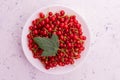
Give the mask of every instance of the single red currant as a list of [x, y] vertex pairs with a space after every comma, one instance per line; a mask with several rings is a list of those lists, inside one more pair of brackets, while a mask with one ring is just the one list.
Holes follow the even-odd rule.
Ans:
[[44, 13], [40, 12], [40, 15], [39, 13], [40, 18], [44, 18], [45, 17]]
[[48, 13], [50, 17], [51, 16], [54, 14], [51, 12]]
[[61, 16], [64, 16], [65, 12], [64, 10], [61, 10], [60, 13]]

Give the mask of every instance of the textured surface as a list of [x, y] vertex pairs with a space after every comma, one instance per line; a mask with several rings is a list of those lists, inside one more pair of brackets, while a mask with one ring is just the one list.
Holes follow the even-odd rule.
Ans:
[[[119, 17], [120, 11], [120, 0], [68, 0], [70, 1], [62, 0], [13, 0], [0, 0], [0, 80], [120, 80], [120, 51], [120, 15]], [[30, 64], [25, 57], [22, 50], [21, 45], [21, 35], [24, 24], [31, 14], [39, 8], [51, 4], [56, 4], [67, 5], [67, 6], [72, 8], [79, 12], [80, 14], [85, 20], [89, 27], [91, 35], [91, 45], [90, 49], [88, 53], [89, 54], [82, 66], [81, 66], [74, 71], [70, 73], [63, 75], [51, 75], [43, 73], [39, 71]]]

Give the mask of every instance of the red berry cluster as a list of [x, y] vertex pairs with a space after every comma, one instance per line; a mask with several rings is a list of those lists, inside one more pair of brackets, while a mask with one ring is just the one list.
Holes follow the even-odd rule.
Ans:
[[[66, 15], [64, 10], [62, 10], [58, 13], [49, 12], [49, 13], [45, 15], [44, 13], [40, 12], [38, 18], [32, 21], [32, 25], [29, 28], [30, 31], [28, 35], [27, 36], [28, 40], [28, 44], [29, 48], [32, 52], [33, 53], [33, 57], [39, 59], [44, 65], [46, 69], [49, 69], [58, 66], [56, 65], [63, 66], [70, 64], [74, 64], [74, 60], [80, 58], [81, 56], [81, 52], [85, 49], [84, 44], [85, 39], [86, 41], [86, 36], [83, 36], [81, 25], [76, 18], [76, 16], [74, 15], [68, 16], [70, 15]], [[59, 48], [58, 52], [56, 56], [47, 56], [49, 57], [41, 56], [43, 50], [38, 47], [38, 46], [33, 40], [34, 37], [47, 37], [49, 38], [53, 35], [51, 34], [56, 34], [59, 38]]]

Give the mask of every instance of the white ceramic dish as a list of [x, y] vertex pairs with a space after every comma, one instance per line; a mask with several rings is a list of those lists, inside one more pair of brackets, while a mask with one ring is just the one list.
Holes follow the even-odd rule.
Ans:
[[[88, 28], [82, 17], [76, 12], [73, 10], [67, 7], [62, 6], [58, 6], [54, 5], [52, 6], [50, 6], [38, 9], [37, 11], [33, 13], [33, 14], [27, 21], [23, 29], [22, 36], [22, 45], [24, 53], [29, 62], [35, 67], [39, 70], [46, 73], [53, 74], [62, 74], [67, 73], [74, 70], [75, 68], [81, 64], [82, 64], [83, 61], [87, 54], [87, 53], [89, 46], [90, 40], [90, 36]], [[61, 10], [65, 10], [66, 14], [73, 15], [73, 14], [76, 15], [77, 19], [82, 25], [82, 27], [84, 35], [88, 36], [87, 37], [87, 39], [85, 43], [85, 50], [80, 54], [82, 54], [80, 59], [76, 60], [74, 65], [68, 65], [63, 67], [59, 67], [59, 66], [49, 70], [46, 70], [40, 61], [34, 58], [33, 57], [32, 53], [29, 49], [28, 46], [27, 37], [26, 37], [29, 32], [28, 28], [31, 24], [32, 20], [33, 20], [38, 17], [39, 12], [44, 12], [45, 14], [49, 12], [50, 11], [55, 12], [59, 12]]]

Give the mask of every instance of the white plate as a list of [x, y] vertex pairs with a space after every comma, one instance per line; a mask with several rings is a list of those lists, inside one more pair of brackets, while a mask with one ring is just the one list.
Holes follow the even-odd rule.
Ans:
[[[82, 17], [76, 12], [73, 10], [67, 7], [62, 6], [58, 6], [54, 5], [52, 6], [50, 6], [38, 9], [37, 11], [33, 13], [33, 14], [27, 21], [23, 29], [22, 36], [22, 45], [24, 53], [29, 62], [35, 67], [39, 70], [46, 73], [53, 74], [62, 74], [67, 73], [74, 70], [77, 66], [82, 63], [87, 54], [87, 53], [89, 46], [90, 40], [90, 36], [88, 28]], [[38, 16], [39, 12], [44, 12], [45, 14], [49, 12], [50, 11], [55, 12], [59, 12], [61, 10], [65, 10], [66, 14], [73, 15], [73, 14], [76, 15], [78, 21], [81, 23], [83, 31], [83, 34], [87, 36], [87, 39], [85, 43], [85, 50], [80, 54], [82, 54], [80, 59], [76, 60], [74, 65], [68, 65], [63, 67], [59, 67], [59, 66], [49, 70], [46, 70], [42, 64], [38, 59], [33, 58], [32, 52], [29, 50], [28, 45], [27, 37], [26, 37], [29, 32], [29, 29], [28, 28], [31, 24], [32, 20], [36, 19]]]

